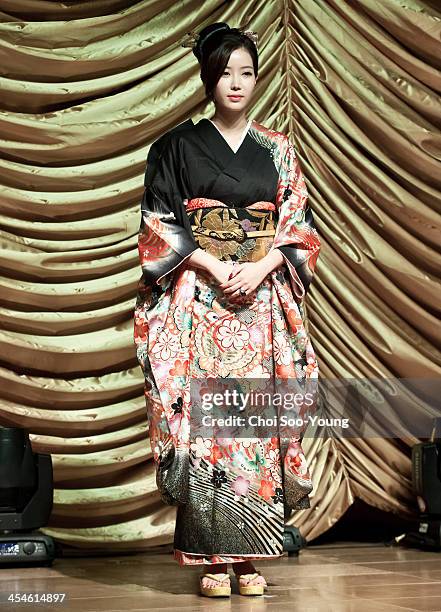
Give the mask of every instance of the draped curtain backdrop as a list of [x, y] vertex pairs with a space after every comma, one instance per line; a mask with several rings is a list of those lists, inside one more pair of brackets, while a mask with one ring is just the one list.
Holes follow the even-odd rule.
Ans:
[[[260, 73], [250, 117], [293, 138], [308, 186], [311, 204], [323, 246], [314, 282], [306, 301], [309, 330], [320, 361], [321, 377], [440, 377], [439, 308], [439, 236], [440, 173], [441, 12], [435, 0], [235, 0], [231, 1], [113, 0], [90, 1], [0, 0], [0, 36], [1, 314], [0, 425], [26, 427], [36, 451], [52, 454], [55, 480], [54, 507], [47, 533], [74, 547], [114, 550], [137, 550], [172, 541], [175, 509], [162, 504], [156, 491], [143, 394], [143, 378], [134, 353], [132, 313], [140, 270], [136, 245], [146, 157], [151, 141], [190, 116], [195, 122], [215, 109], [206, 102], [194, 54], [178, 44], [187, 31], [218, 21], [247, 26], [259, 33]], [[291, 515], [309, 541], [330, 528], [357, 498], [386, 511], [409, 517], [416, 509], [411, 490], [410, 448], [416, 439], [383, 439], [379, 437], [367, 439], [310, 438], [304, 442], [315, 484], [310, 508]], [[425, 409], [409, 403], [410, 415]]]

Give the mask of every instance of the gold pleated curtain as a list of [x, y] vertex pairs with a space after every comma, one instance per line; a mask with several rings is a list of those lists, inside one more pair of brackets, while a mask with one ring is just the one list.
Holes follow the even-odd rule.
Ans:
[[[1, 382], [0, 425], [26, 427], [36, 451], [52, 454], [55, 480], [54, 507], [47, 533], [74, 547], [114, 550], [137, 550], [172, 541], [175, 509], [162, 504], [156, 491], [143, 394], [143, 378], [135, 356], [132, 315], [140, 270], [136, 248], [145, 163], [151, 141], [190, 116], [195, 122], [214, 111], [205, 99], [194, 54], [178, 44], [188, 31], [219, 21], [248, 26], [259, 33], [260, 73], [250, 117], [293, 138], [308, 186], [314, 217], [323, 245], [314, 281], [306, 301], [309, 329], [324, 378], [379, 377], [440, 378], [441, 368], [439, 313], [441, 142], [441, 10], [433, 0], [276, 0], [216, 2], [107, 0], [91, 1], [0, 0], [1, 276]], [[390, 439], [381, 436], [363, 439], [306, 438], [305, 445], [315, 484], [310, 509], [294, 513], [291, 519], [309, 540], [330, 529], [357, 497], [383, 510], [410, 516], [415, 509], [410, 480], [410, 448], [416, 438]]]

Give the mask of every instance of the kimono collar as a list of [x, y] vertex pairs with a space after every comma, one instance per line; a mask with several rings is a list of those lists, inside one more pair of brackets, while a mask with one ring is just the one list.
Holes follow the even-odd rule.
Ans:
[[241, 180], [244, 174], [252, 163], [260, 148], [254, 139], [250, 136], [249, 132], [253, 126], [254, 120], [251, 120], [251, 124], [238, 150], [235, 153], [216, 126], [215, 126], [207, 119], [203, 118], [193, 126], [198, 137], [198, 145], [203, 149], [207, 156], [215, 160], [223, 173], [237, 180]]

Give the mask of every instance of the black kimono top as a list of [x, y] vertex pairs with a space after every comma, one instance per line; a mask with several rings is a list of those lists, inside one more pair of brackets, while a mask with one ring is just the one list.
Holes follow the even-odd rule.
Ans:
[[277, 224], [273, 247], [281, 250], [291, 277], [294, 295], [300, 300], [304, 297], [312, 278], [320, 247], [320, 241], [314, 225], [312, 213], [307, 203], [308, 194], [293, 146], [285, 135], [267, 128], [253, 120], [238, 150], [234, 151], [213, 123], [204, 117], [196, 124], [190, 119], [172, 129], [152, 144], [148, 155], [144, 194], [141, 207], [142, 215], [138, 246], [145, 285], [159, 285], [198, 248], [189, 217], [188, 204], [196, 199], [216, 201], [223, 206], [239, 210], [257, 202], [271, 203], [274, 207]]

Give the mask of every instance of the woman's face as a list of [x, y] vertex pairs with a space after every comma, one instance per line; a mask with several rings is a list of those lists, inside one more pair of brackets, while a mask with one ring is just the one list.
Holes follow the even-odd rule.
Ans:
[[214, 93], [214, 102], [217, 108], [221, 108], [229, 111], [233, 110], [241, 111], [249, 105], [257, 79], [254, 74], [252, 58], [248, 51], [244, 48], [238, 48], [231, 53], [228, 63], [216, 86]]

